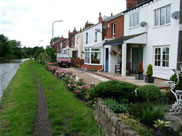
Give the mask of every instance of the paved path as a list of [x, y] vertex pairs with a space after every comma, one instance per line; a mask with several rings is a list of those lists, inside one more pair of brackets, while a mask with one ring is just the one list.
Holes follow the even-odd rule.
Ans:
[[80, 69], [74, 68], [62, 68], [65, 70], [69, 72], [71, 72], [77, 76], [78, 78], [82, 79], [88, 83], [89, 84], [95, 84], [96, 85], [101, 82], [105, 82], [111, 80], [106, 78], [105, 78], [101, 76], [95, 75], [94, 73], [82, 71]]
[[32, 72], [36, 78], [37, 85], [38, 89], [38, 102], [37, 113], [35, 122], [34, 133], [33, 131], [34, 136], [51, 136], [51, 132], [50, 123], [48, 116], [48, 110], [46, 106], [46, 103], [44, 93], [42, 88], [40, 84], [40, 80], [35, 72], [32, 68], [32, 67], [31, 65]]

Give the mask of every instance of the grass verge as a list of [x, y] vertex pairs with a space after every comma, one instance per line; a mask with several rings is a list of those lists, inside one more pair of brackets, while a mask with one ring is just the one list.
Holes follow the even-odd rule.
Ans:
[[49, 115], [50, 120], [51, 124], [52, 134], [54, 135], [58, 135], [71, 136], [69, 135], [76, 136], [100, 136], [101, 134], [101, 130], [98, 126], [93, 116], [93, 110], [87, 107], [78, 99], [70, 92], [68, 90], [65, 86], [63, 82], [57, 79], [41, 65], [36, 63], [35, 61], [32, 61], [32, 64], [33, 68], [37, 74], [40, 79], [41, 85], [43, 88], [45, 95], [46, 98]]
[[37, 91], [36, 80], [32, 73], [30, 69], [30, 61], [25, 61], [20, 67], [7, 88], [4, 92], [2, 97], [0, 101], [0, 135], [3, 136], [27, 136], [32, 135], [32, 130], [34, 125], [35, 117], [37, 109]]

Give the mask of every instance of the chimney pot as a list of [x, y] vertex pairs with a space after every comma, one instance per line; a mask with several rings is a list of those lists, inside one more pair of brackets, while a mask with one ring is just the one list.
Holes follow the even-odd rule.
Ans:
[[103, 20], [100, 12], [99, 15], [98, 21], [100, 24]]

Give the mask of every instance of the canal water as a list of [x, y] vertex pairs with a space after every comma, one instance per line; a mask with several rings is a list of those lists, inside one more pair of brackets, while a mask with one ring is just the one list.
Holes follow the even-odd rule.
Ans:
[[16, 60], [11, 60], [1, 63], [0, 61], [0, 97], [1, 97], [3, 93], [3, 89], [4, 91], [8, 85], [18, 69], [21, 63], [25, 61], [26, 60], [28, 59], [18, 59]]

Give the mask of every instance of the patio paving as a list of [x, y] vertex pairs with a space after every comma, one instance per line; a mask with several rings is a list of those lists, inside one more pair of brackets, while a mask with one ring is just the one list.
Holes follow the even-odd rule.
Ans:
[[77, 77], [82, 79], [86, 81], [86, 82], [90, 84], [94, 84], [96, 85], [100, 82], [105, 82], [111, 80], [116, 80], [118, 81], [131, 83], [137, 85], [139, 87], [147, 84], [151, 84], [155, 85], [161, 89], [162, 91], [166, 91], [166, 88], [169, 88], [169, 86], [167, 82], [167, 80], [163, 80], [161, 79], [155, 78], [154, 83], [145, 83], [145, 81], [143, 80], [136, 80], [134, 74], [130, 76], [123, 77], [119, 74], [110, 73], [104, 72], [96, 72], [92, 73], [92, 72], [85, 71], [79, 70], [81, 69], [70, 67], [72, 68], [63, 68], [67, 71], [74, 73]]
[[154, 79], [154, 83], [145, 83], [145, 81], [143, 80], [137, 80], [136, 81], [135, 76], [134, 74], [130, 76], [123, 77], [119, 74], [110, 73], [104, 72], [95, 72], [96, 75], [102, 76], [109, 79], [114, 80], [125, 82], [131, 83], [137, 85], [139, 87], [144, 85], [151, 84], [155, 85], [161, 89], [164, 89], [169, 88], [169, 83], [168, 85], [167, 80], [164, 80], [156, 78]]
[[101, 82], [105, 82], [111, 80], [102, 76], [97, 75], [93, 73], [80, 70], [81, 69], [70, 67], [72, 68], [62, 68], [65, 70], [69, 72], [71, 72], [76, 75], [76, 76], [78, 79], [82, 79], [89, 84], [95, 84], [96, 85]]

